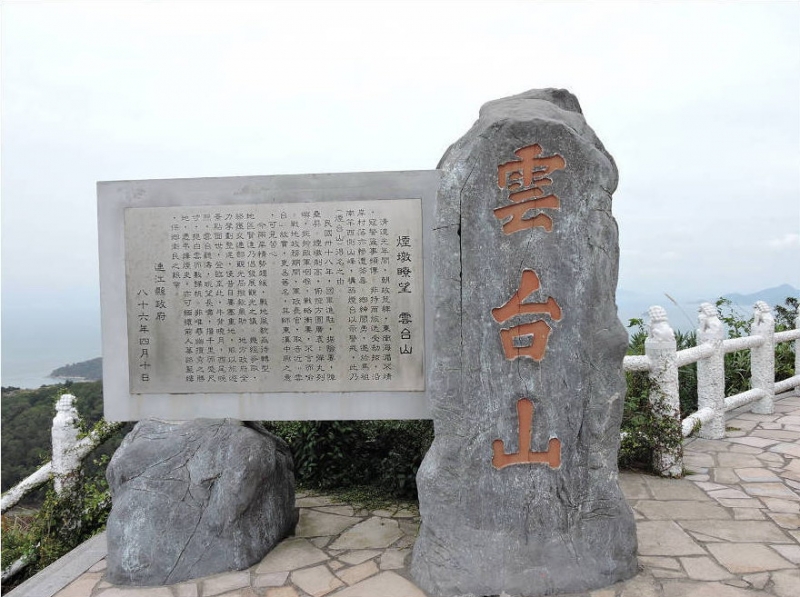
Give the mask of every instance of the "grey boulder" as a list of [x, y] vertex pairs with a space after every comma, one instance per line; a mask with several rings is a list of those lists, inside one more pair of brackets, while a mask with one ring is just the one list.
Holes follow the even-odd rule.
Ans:
[[106, 580], [121, 585], [164, 585], [227, 571], [244, 569], [258, 562], [282, 539], [292, 533], [297, 521], [292, 456], [285, 443], [258, 425], [245, 425], [240, 420], [197, 420], [180, 423], [147, 420], [139, 422], [122, 443], [109, 464], [106, 473], [112, 496], [112, 507], [107, 526], [108, 551]]

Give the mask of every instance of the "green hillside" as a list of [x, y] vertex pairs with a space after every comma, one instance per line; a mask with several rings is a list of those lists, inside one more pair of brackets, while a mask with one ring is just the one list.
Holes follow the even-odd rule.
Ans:
[[98, 357], [93, 359], [60, 367], [50, 373], [50, 377], [59, 378], [79, 378], [90, 381], [102, 380], [102, 358]]
[[[89, 428], [102, 417], [102, 383], [98, 381], [46, 386], [31, 390], [24, 390], [3, 388], [0, 402], [2, 433], [0, 440], [0, 468], [2, 472], [1, 489], [5, 492], [51, 458], [51, 427], [55, 412], [55, 403], [61, 394], [70, 393], [76, 396], [76, 407]], [[119, 442], [111, 441], [101, 447], [102, 453], [112, 453]]]

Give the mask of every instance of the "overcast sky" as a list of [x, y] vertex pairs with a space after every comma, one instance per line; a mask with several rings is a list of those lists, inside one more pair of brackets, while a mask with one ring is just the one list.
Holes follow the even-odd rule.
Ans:
[[70, 1], [5, 0], [2, 4], [2, 293], [4, 317], [99, 306], [95, 182], [106, 180], [435, 168], [442, 153], [472, 125], [483, 102], [533, 88], [565, 87], [577, 95], [587, 119], [616, 160], [621, 174], [613, 209], [620, 226], [621, 289], [711, 300], [728, 291], [750, 292], [788, 282], [800, 288], [800, 4], [796, 2], [402, 2]]

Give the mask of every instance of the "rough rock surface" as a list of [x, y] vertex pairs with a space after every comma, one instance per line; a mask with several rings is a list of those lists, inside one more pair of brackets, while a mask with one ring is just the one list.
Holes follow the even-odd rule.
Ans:
[[[590, 590], [633, 576], [637, 572], [635, 523], [619, 487], [616, 464], [625, 387], [622, 364], [628, 337], [616, 314], [615, 295], [618, 267], [618, 234], [610, 203], [618, 178], [615, 163], [584, 119], [576, 97], [563, 90], [536, 90], [485, 104], [475, 125], [446, 152], [439, 167], [444, 171], [435, 224], [435, 332], [436, 366], [431, 379], [436, 437], [417, 475], [422, 525], [413, 553], [412, 575], [431, 596], [486, 595], [532, 596]], [[534, 199], [521, 213], [510, 207]]]
[[112, 495], [112, 509], [107, 526], [108, 550], [108, 580], [115, 584], [138, 585], [164, 585], [226, 571], [244, 569], [258, 562], [282, 539], [291, 533], [297, 521], [294, 499], [293, 457], [284, 442], [257, 425], [245, 425], [241, 421], [199, 419], [182, 423], [147, 420], [139, 422], [114, 455], [106, 471]]

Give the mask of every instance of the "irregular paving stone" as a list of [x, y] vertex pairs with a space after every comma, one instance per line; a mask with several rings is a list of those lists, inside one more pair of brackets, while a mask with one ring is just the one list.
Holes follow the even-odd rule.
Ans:
[[754, 456], [727, 452], [729, 453], [719, 453], [717, 456], [717, 462], [720, 467], [727, 467], [736, 469], [747, 468], [756, 468], [761, 465], [760, 461]]
[[314, 510], [331, 514], [336, 514], [344, 516], [354, 516], [354, 507], [347, 505], [337, 505], [333, 506], [329, 506], [315, 507]]
[[726, 510], [714, 503], [708, 502], [682, 501], [657, 501], [643, 500], [636, 503], [635, 508], [650, 520], [689, 520], [694, 519], [707, 520], [711, 519], [718, 520], [726, 520], [731, 518]]
[[289, 575], [289, 571], [285, 571], [281, 572], [276, 572], [265, 574], [256, 574], [253, 581], [252, 586], [257, 588], [272, 587], [279, 587], [284, 585]]
[[675, 571], [659, 569], [651, 569], [650, 572], [654, 578], [663, 579], [668, 579], [685, 578], [688, 576], [682, 571]]
[[780, 571], [772, 573], [771, 578], [773, 585], [773, 592], [779, 597], [797, 597], [800, 593], [800, 570], [796, 568], [790, 570]]
[[380, 570], [388, 570], [401, 569], [405, 567], [405, 560], [411, 551], [407, 549], [388, 549], [380, 556]]
[[619, 473], [619, 485], [628, 500], [645, 499], [652, 499], [653, 496], [644, 480], [642, 475], [625, 472], [624, 471]]
[[726, 490], [730, 488], [728, 486], [715, 483], [707, 482], [695, 482], [696, 486], [706, 492], [718, 491], [719, 490]]
[[290, 586], [286, 586], [288, 587], [284, 587], [269, 589], [266, 594], [266, 597], [299, 597], [299, 596], [295, 589]]
[[767, 512], [767, 515], [780, 526], [785, 529], [796, 529], [800, 528], [800, 515], [796, 513], [774, 512]]
[[775, 550], [781, 555], [788, 560], [796, 564], [800, 564], [800, 546], [796, 545], [778, 545], [774, 544], [770, 546]]
[[640, 565], [651, 568], [654, 567], [672, 570], [681, 570], [681, 565], [678, 559], [670, 557], [648, 556], [640, 556], [639, 561]]
[[767, 593], [739, 588], [718, 582], [709, 582], [700, 584], [690, 581], [665, 581], [663, 585], [663, 597], [771, 597]]
[[644, 521], [637, 524], [637, 530], [639, 549], [639, 553], [643, 555], [670, 556], [705, 555], [705, 550], [700, 546], [673, 521]]
[[365, 561], [373, 558], [377, 556], [381, 553], [379, 550], [355, 550], [339, 556], [340, 560], [348, 564], [353, 565], [359, 564]]
[[199, 592], [199, 588], [197, 583], [184, 583], [172, 587], [175, 597], [198, 597], [200, 593]]
[[749, 436], [733, 439], [730, 441], [737, 443], [759, 448], [764, 448], [768, 446], [773, 445], [778, 442], [777, 440], [771, 439], [766, 439], [757, 437]]
[[665, 501], [674, 501], [687, 500], [698, 501], [708, 501], [707, 495], [693, 482], [681, 479], [669, 479], [652, 476], [645, 476], [644, 479], [651, 491], [654, 499]]
[[[168, 587], [155, 587], [139, 588], [135, 589], [119, 587], [112, 587], [99, 593], [96, 597], [173, 597], [173, 594]], [[80, 593], [74, 597], [85, 597], [90, 593]], [[59, 593], [54, 597], [72, 597], [74, 596], [66, 596]]]
[[337, 576], [348, 585], [353, 585], [379, 572], [378, 567], [374, 561], [370, 560], [361, 564], [344, 569], [336, 572]]
[[81, 576], [58, 592], [55, 597], [84, 597], [90, 594], [100, 580], [102, 575], [101, 573], [89, 573]]
[[641, 574], [619, 585], [622, 587], [620, 597], [660, 597], [659, 583], [649, 574]]
[[703, 556], [704, 557], [687, 557], [681, 558], [681, 562], [689, 577], [694, 580], [711, 581], [723, 580], [731, 577], [731, 574], [714, 562], [711, 558]]
[[332, 574], [325, 564], [316, 567], [293, 571], [291, 575], [291, 582], [303, 591], [314, 597], [321, 597], [345, 585], [342, 581]]
[[323, 537], [315, 537], [310, 539], [311, 543], [315, 546], [321, 549], [326, 547], [334, 538], [331, 536], [325, 536]]
[[[611, 213], [611, 197], [619, 177], [614, 162], [583, 117], [576, 98], [564, 90], [536, 90], [484, 104], [478, 122], [446, 152], [439, 167], [444, 175], [438, 196], [433, 237], [436, 366], [431, 376], [430, 393], [436, 436], [416, 476], [422, 524], [413, 552], [411, 573], [422, 588], [433, 594], [537, 594], [586, 590], [604, 586], [636, 574], [635, 523], [617, 481], [617, 454], [625, 386], [621, 365], [628, 337], [617, 316], [614, 297], [619, 255], [616, 224]], [[546, 194], [542, 187], [544, 163], [555, 170], [547, 175]], [[516, 203], [545, 195], [544, 203]], [[527, 197], [508, 195], [524, 185]]]
[[203, 580], [202, 585], [203, 597], [213, 597], [229, 591], [250, 586], [250, 573], [246, 571], [244, 572], [226, 574]]
[[[764, 520], [765, 516], [759, 506], [750, 507], [749, 505], [744, 507], [731, 507], [731, 511], [733, 514], [735, 520]], [[721, 504], [727, 507], [731, 506], [728, 504]]]
[[386, 548], [399, 539], [403, 534], [399, 527], [398, 522], [392, 519], [373, 517], [354, 526], [339, 536], [331, 545], [331, 549], [353, 549]]
[[791, 541], [774, 523], [765, 521], [715, 521], [712, 525], [704, 521], [683, 521], [679, 524], [686, 530], [700, 532], [715, 538], [730, 542], [790, 543]]
[[140, 421], [126, 437], [108, 465], [106, 472], [112, 497], [112, 508], [107, 525], [108, 557], [107, 578], [116, 585], [164, 585], [227, 571], [244, 569], [256, 563], [294, 529], [296, 520], [292, 455], [286, 443], [256, 424], [247, 425], [235, 420], [198, 419], [180, 423], [150, 420]]
[[775, 453], [789, 455], [796, 458], [800, 458], [800, 445], [793, 443], [781, 443], [769, 448], [770, 451]]
[[256, 574], [266, 574], [275, 572], [290, 571], [327, 560], [328, 556], [321, 550], [315, 547], [305, 539], [298, 538], [285, 540], [262, 560], [255, 570]]
[[796, 513], [800, 512], [800, 502], [790, 500], [766, 497], [761, 497], [760, 499], [769, 510], [773, 512], [788, 513]]
[[775, 429], [771, 430], [757, 430], [753, 435], [770, 439], [774, 439], [785, 442], [788, 441], [796, 440], [797, 434], [792, 432], [780, 430], [781, 429]]
[[752, 496], [774, 498], [794, 500], [800, 500], [800, 497], [781, 483], [743, 483], [742, 486], [745, 491]]
[[766, 572], [743, 576], [743, 580], [750, 584], [754, 589], [760, 590], [764, 588], [770, 579], [770, 574]]
[[783, 425], [791, 425], [800, 426], [800, 416], [796, 416], [788, 415], [790, 416], [785, 416], [777, 419], [775, 422], [779, 423]]
[[739, 483], [740, 479], [735, 473], [734, 469], [725, 467], [718, 467], [711, 470], [711, 476], [714, 482], [727, 485], [734, 485]]
[[706, 546], [718, 562], [734, 574], [746, 574], [793, 567], [792, 563], [780, 556], [774, 551], [764, 545], [751, 543], [717, 543]]
[[695, 470], [699, 467], [706, 468], [711, 467], [716, 465], [714, 457], [710, 454], [695, 452], [684, 453], [684, 466], [689, 468]]
[[764, 506], [755, 498], [753, 498], [738, 490], [727, 490], [724, 492], [716, 492], [708, 494], [722, 506], [728, 508], [760, 508]]
[[326, 513], [304, 508], [300, 512], [300, 517], [294, 534], [298, 537], [314, 537], [338, 535], [346, 529], [360, 521], [360, 519], [352, 517]]
[[718, 542], [722, 542], [722, 540], [716, 537], [698, 532], [694, 532], [690, 531], [689, 534], [696, 540], [703, 543]]
[[406, 579], [391, 571], [386, 571], [336, 593], [336, 597], [428, 597], [422, 591]]
[[701, 469], [702, 473], [699, 471], [696, 473], [686, 473], [686, 480], [697, 481], [710, 481], [710, 476]]
[[[759, 455], [764, 451], [761, 449], [756, 447], [744, 445], [738, 442], [731, 441], [729, 445], [729, 450], [731, 453], [735, 453], [753, 455]], [[741, 439], [739, 438], [733, 438], [736, 439]]]
[[780, 481], [779, 477], [770, 471], [761, 467], [757, 468], [747, 468], [735, 469], [735, 471], [742, 481], [747, 482], [778, 482]]

